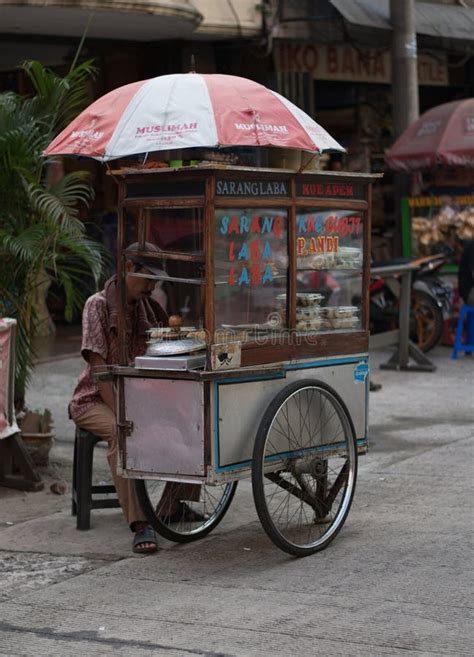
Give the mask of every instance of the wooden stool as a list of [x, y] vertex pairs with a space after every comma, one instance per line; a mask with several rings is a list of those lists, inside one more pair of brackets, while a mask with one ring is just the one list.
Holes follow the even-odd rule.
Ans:
[[72, 515], [77, 516], [77, 530], [90, 530], [90, 514], [92, 509], [103, 508], [114, 508], [121, 507], [117, 497], [96, 499], [92, 498], [94, 494], [105, 494], [116, 493], [115, 486], [108, 484], [92, 485], [93, 461], [93, 453], [95, 445], [102, 440], [88, 431], [77, 427], [75, 436], [73, 470], [72, 497]]

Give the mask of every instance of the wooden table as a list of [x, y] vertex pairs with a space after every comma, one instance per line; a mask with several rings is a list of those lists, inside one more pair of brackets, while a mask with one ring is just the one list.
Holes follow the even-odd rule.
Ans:
[[[433, 372], [437, 368], [409, 338], [410, 330], [410, 313], [412, 278], [412, 274], [419, 267], [409, 264], [398, 265], [382, 266], [371, 268], [371, 275], [376, 275], [385, 278], [396, 278], [400, 280], [399, 328], [395, 330], [374, 335], [370, 337], [369, 348], [374, 349], [396, 344], [397, 348], [391, 358], [385, 363], [380, 365], [380, 369], [385, 369], [409, 371], [418, 371]], [[409, 362], [411, 357], [415, 363]]]

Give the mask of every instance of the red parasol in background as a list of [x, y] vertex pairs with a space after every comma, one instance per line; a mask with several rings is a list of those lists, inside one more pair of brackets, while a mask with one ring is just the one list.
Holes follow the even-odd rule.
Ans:
[[414, 171], [441, 165], [474, 167], [474, 98], [462, 100], [440, 105], [429, 110], [422, 115], [405, 130], [385, 156], [386, 164], [392, 169], [403, 171]]

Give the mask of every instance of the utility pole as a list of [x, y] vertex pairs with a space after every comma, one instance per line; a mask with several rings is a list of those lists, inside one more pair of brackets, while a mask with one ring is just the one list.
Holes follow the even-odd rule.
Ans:
[[394, 137], [397, 138], [405, 128], [419, 117], [419, 104], [417, 58], [417, 44], [415, 22], [415, 0], [390, 0], [390, 10], [392, 30], [392, 86]]
[[[392, 105], [393, 135], [395, 141], [405, 129], [418, 118], [419, 113], [417, 42], [415, 22], [415, 0], [390, 0], [390, 17], [392, 29], [392, 46], [391, 50], [392, 76]], [[402, 198], [411, 195], [410, 177], [403, 173], [394, 173], [393, 177], [395, 210], [394, 255], [402, 253], [402, 221], [401, 214]]]

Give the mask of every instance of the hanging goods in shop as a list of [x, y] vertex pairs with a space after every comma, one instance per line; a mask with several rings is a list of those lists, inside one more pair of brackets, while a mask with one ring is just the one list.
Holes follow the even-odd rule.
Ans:
[[44, 155], [71, 155], [91, 157], [101, 161], [144, 153], [198, 147], [210, 148], [239, 146], [274, 147], [305, 150], [316, 153], [328, 150], [343, 152], [343, 148], [313, 119], [283, 96], [251, 80], [230, 75], [189, 73], [167, 75], [126, 85], [112, 91], [93, 103], [53, 140], [46, 150]]

